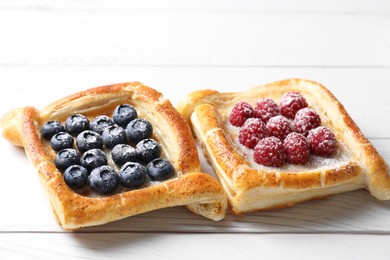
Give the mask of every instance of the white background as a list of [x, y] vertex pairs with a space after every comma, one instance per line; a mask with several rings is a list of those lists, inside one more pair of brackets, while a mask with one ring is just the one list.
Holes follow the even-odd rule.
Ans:
[[[218, 1], [214, 0], [186, 1], [172, 0], [166, 1], [84, 0], [78, 1], [0, 0], [0, 115], [15, 107], [30, 105], [40, 108], [59, 98], [91, 87], [127, 81], [140, 81], [162, 92], [175, 104], [189, 92], [199, 89], [209, 88], [224, 91], [241, 91], [262, 84], [292, 77], [312, 79], [327, 86], [344, 105], [352, 117], [389, 164], [390, 160], [389, 84], [390, 80], [390, 1], [382, 0], [341, 1], [337, 0]], [[189, 259], [207, 258], [214, 259], [260, 258], [267, 259], [390, 259], [390, 202], [376, 201], [364, 190], [334, 196], [326, 200], [306, 202], [287, 209], [259, 212], [242, 216], [227, 215], [224, 221], [216, 223], [195, 215], [180, 207], [151, 212], [102, 226], [82, 229], [76, 232], [64, 232], [56, 223], [34, 170], [21, 149], [12, 146], [0, 137], [1, 178], [0, 183], [0, 258], [67, 259], [71, 258], [98, 259], [117, 258], [158, 259], [169, 257]], [[203, 171], [211, 172], [210, 166], [203, 162]]]

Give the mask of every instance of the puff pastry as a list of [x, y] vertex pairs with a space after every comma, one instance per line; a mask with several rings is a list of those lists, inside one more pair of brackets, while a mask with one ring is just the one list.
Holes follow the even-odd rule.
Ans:
[[[59, 224], [65, 229], [76, 229], [82, 227], [102, 224], [156, 209], [181, 205], [186, 205], [188, 209], [195, 213], [216, 221], [224, 218], [227, 203], [225, 194], [219, 183], [209, 175], [200, 172], [200, 165], [195, 143], [192, 137], [190, 128], [168, 100], [164, 99], [161, 93], [138, 82], [133, 82], [99, 87], [80, 92], [56, 101], [40, 110], [33, 107], [27, 107], [15, 109], [4, 115], [0, 122], [3, 136], [13, 144], [24, 147], [26, 154], [38, 172], [39, 178], [50, 200], [53, 211]], [[75, 192], [66, 185], [61, 174], [56, 168], [53, 163], [55, 155], [47, 141], [42, 138], [39, 130], [46, 121], [52, 120], [63, 121], [72, 114], [81, 113], [90, 118], [102, 114], [111, 115], [114, 108], [118, 105], [124, 103], [132, 104], [136, 108], [140, 116], [150, 121], [154, 128], [154, 137], [162, 145], [165, 152], [165, 156], [175, 168], [176, 176], [172, 179], [157, 183], [153, 183], [146, 187], [105, 196], [90, 197], [81, 195]]]
[[[230, 93], [222, 93], [212, 90], [201, 90], [190, 94], [178, 104], [177, 109], [189, 123], [206, 156], [213, 167], [228, 197], [233, 213], [244, 213], [262, 209], [286, 207], [302, 201], [325, 197], [329, 195], [358, 189], [365, 188], [376, 198], [382, 200], [390, 200], [390, 184], [389, 167], [384, 160], [362, 133], [341, 104], [330, 91], [316, 82], [299, 79], [289, 79], [257, 87], [244, 92]], [[254, 104], [260, 98], [270, 97], [278, 103], [283, 94], [289, 91], [299, 92], [319, 114], [323, 124], [332, 130], [335, 134], [340, 147], [339, 153], [331, 158], [324, 158], [304, 166], [298, 166], [286, 165], [282, 167], [268, 167], [257, 165], [240, 150], [236, 140], [237, 131], [228, 122], [229, 114], [235, 104], [242, 101]]]

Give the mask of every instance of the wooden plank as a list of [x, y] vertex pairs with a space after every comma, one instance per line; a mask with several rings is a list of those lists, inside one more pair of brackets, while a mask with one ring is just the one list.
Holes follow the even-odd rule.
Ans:
[[322, 13], [274, 13], [196, 12], [132, 12], [125, 10], [102, 10], [98, 12], [78, 12], [59, 10], [48, 12], [42, 10], [34, 11], [22, 9], [0, 9], [0, 29], [2, 36], [0, 52], [1, 64], [40, 64], [107, 65], [116, 64], [129, 65], [254, 66], [295, 66], [386, 67], [390, 66], [390, 39], [390, 15]]
[[220, 259], [223, 255], [223, 259], [314, 259], [363, 259], [370, 259], [374, 254], [376, 260], [388, 259], [390, 236], [366, 235], [345, 235], [308, 234], [304, 235], [288, 234], [269, 234], [265, 235], [251, 234], [168, 234], [154, 233], [150, 234], [130, 233], [67, 234], [34, 233], [30, 234], [0, 234], [0, 254], [5, 259], [105, 259], [112, 258], [127, 259], [131, 257], [139, 259], [161, 259], [174, 257], [184, 259]]
[[[388, 83], [390, 79], [390, 2], [386, 0], [330, 1], [283, 0], [267, 1], [244, 0], [240, 1], [228, 0], [223, 3], [215, 0], [184, 1], [174, 0], [161, 1], [91, 0], [70, 1], [66, 0], [0, 0], [0, 83], [3, 93], [0, 97], [0, 116], [7, 110], [17, 106], [32, 105], [40, 107], [58, 98], [86, 88], [121, 81], [140, 80], [164, 92], [175, 104], [188, 92], [202, 88], [235, 91], [280, 79], [292, 77], [310, 78], [324, 83], [340, 100], [386, 160], [390, 163], [390, 123], [386, 114], [388, 106]], [[0, 137], [0, 157], [3, 162], [0, 197], [0, 259], [100, 259], [117, 258], [158, 259], [172, 257], [190, 259], [208, 258], [213, 259], [261, 258], [280, 259], [388, 259], [390, 236], [390, 203], [375, 200], [365, 191], [352, 192], [332, 197], [326, 200], [307, 202], [288, 209], [261, 212], [240, 216], [228, 215], [224, 221], [216, 223], [195, 215], [180, 207], [151, 212], [105, 225], [83, 229], [76, 232], [65, 232], [55, 223], [50, 207], [37, 178], [23, 151], [8, 144]], [[202, 161], [203, 170], [210, 171], [210, 167]]]
[[[128, 81], [140, 81], [163, 92], [175, 104], [187, 94], [195, 90], [208, 88], [223, 91], [241, 91], [259, 85], [283, 79], [294, 77], [311, 79], [320, 82], [330, 89], [342, 103], [367, 137], [372, 138], [390, 138], [390, 132], [384, 129], [390, 129], [390, 120], [384, 120], [386, 112], [383, 108], [388, 107], [388, 82], [390, 82], [390, 68], [382, 69], [374, 69], [306, 68], [265, 68], [247, 67], [243, 68], [229, 67], [216, 68], [212, 67], [201, 68], [197, 67], [142, 67], [120, 66], [5, 66], [0, 66], [0, 83], [4, 88], [13, 90], [0, 96], [0, 115], [15, 107], [30, 105], [40, 108], [59, 98], [90, 87]], [[380, 128], [376, 123], [380, 121]]]
[[268, 1], [242, 0], [239, 2], [233, 0], [223, 1], [223, 5], [219, 0], [207, 0], [189, 1], [171, 0], [161, 1], [155, 0], [137, 1], [115, 0], [108, 1], [102, 0], [91, 1], [87, 0], [72, 1], [62, 0], [53, 1], [47, 0], [21, 0], [17, 1], [9, 0], [2, 0], [0, 3], [0, 8], [5, 8], [43, 10], [79, 10], [83, 11], [116, 10], [156, 11], [161, 12], [165, 11], [196, 12], [200, 11], [241, 12], [373, 12], [378, 13], [390, 11], [390, 5], [388, 1], [384, 0], [379, 0], [375, 1], [365, 0], [354, 1], [352, 5], [350, 1], [330, 0], [327, 1], [317, 0], [308, 1], [304, 0], [284, 0]]

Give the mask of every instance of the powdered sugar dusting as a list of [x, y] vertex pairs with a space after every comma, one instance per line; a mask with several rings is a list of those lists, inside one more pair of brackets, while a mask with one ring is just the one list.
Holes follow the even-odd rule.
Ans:
[[305, 164], [308, 162], [310, 153], [309, 145], [305, 137], [299, 133], [293, 132], [288, 135], [285, 139], [283, 143], [286, 154], [286, 158], [288, 162], [295, 164]]
[[254, 116], [254, 111], [252, 107], [249, 103], [243, 101], [238, 103], [233, 107], [233, 108], [230, 114], [229, 119], [230, 123], [235, 126], [242, 126], [248, 118], [250, 118]]
[[294, 119], [295, 115], [300, 109], [308, 106], [308, 104], [304, 97], [300, 94], [296, 92], [287, 92], [282, 98], [281, 100], [280, 107], [281, 114], [286, 117], [292, 119]]
[[269, 132], [269, 134], [278, 138], [282, 140], [290, 133], [293, 132], [293, 128], [291, 123], [286, 117], [279, 115], [269, 119], [267, 123], [267, 128]]
[[279, 107], [272, 99], [268, 98], [264, 98], [257, 101], [255, 106], [254, 113], [255, 117], [259, 118], [265, 123], [267, 123], [270, 118], [276, 116], [280, 114], [280, 110]]
[[310, 153], [309, 160], [306, 164], [302, 165], [297, 165], [286, 163], [281, 166], [277, 168], [260, 165], [254, 161], [253, 156], [253, 150], [248, 148], [238, 142], [238, 128], [234, 127], [227, 120], [224, 123], [225, 132], [229, 133], [229, 138], [236, 149], [238, 151], [244, 156], [249, 163], [252, 168], [273, 171], [277, 170], [276, 172], [280, 171], [287, 172], [305, 172], [310, 171], [316, 169], [321, 170], [329, 168], [333, 168], [338, 165], [341, 165], [348, 161], [349, 161], [350, 153], [347, 149], [342, 143], [338, 142], [338, 149], [331, 157], [327, 157], [311, 154]]
[[296, 114], [294, 120], [294, 127], [297, 132], [302, 134], [306, 137], [309, 131], [309, 130], [313, 129], [321, 125], [321, 121], [320, 117], [316, 111], [310, 108], [305, 107], [299, 110]]
[[321, 126], [314, 129], [310, 130], [307, 138], [311, 149], [313, 153], [320, 155], [326, 155], [324, 156], [330, 155], [336, 151], [337, 149], [337, 142], [335, 136], [331, 130], [326, 127], [322, 126]]
[[279, 167], [284, 164], [285, 159], [285, 155], [284, 151], [283, 144], [279, 139], [273, 136], [262, 139], [262, 140], [259, 141], [257, 145], [255, 147], [253, 153], [253, 160], [259, 164], [268, 166], [272, 166]]
[[269, 134], [265, 124], [258, 118], [248, 118], [242, 127], [239, 131], [238, 136], [239, 142], [249, 148], [254, 148], [257, 143], [262, 139], [268, 136]]

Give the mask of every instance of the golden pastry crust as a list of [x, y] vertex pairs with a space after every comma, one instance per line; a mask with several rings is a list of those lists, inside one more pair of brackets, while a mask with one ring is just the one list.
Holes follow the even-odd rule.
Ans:
[[[183, 101], [178, 104], [177, 108], [186, 120], [190, 121], [193, 131], [205, 154], [216, 172], [219, 179], [227, 194], [233, 213], [240, 213], [250, 212], [260, 209], [278, 208], [288, 206], [301, 201], [323, 197], [333, 194], [363, 188], [367, 188], [376, 199], [390, 200], [390, 184], [389, 167], [373, 146], [362, 133], [341, 104], [330, 91], [323, 86], [315, 82], [301, 79], [289, 79], [257, 87], [244, 92], [230, 93], [222, 93], [211, 90], [202, 90], [189, 94]], [[320, 114], [322, 124], [330, 128], [335, 134], [338, 141], [342, 146], [341, 159], [327, 165], [295, 170], [273, 167], [260, 167], [254, 166], [239, 148], [234, 135], [234, 127], [228, 124], [228, 116], [235, 103], [242, 101], [252, 103], [261, 98], [269, 97], [278, 102], [285, 92], [294, 91], [301, 93], [312, 107]]]
[[[33, 107], [28, 107], [12, 110], [1, 119], [0, 124], [5, 138], [16, 145], [23, 146], [28, 157], [37, 170], [41, 182], [50, 200], [56, 219], [64, 229], [76, 229], [82, 227], [102, 224], [156, 209], [181, 205], [186, 205], [191, 211], [216, 221], [223, 219], [226, 209], [226, 197], [220, 185], [210, 176], [200, 172], [200, 165], [195, 143], [192, 137], [190, 128], [168, 100], [164, 99], [160, 92], [136, 82], [99, 87], [83, 91], [56, 101], [39, 111]], [[99, 115], [111, 115], [116, 106], [125, 103], [132, 104], [137, 110], [140, 116], [147, 119], [152, 123], [154, 130], [153, 138], [157, 139], [164, 148], [164, 153], [174, 166], [177, 174], [174, 178], [138, 189], [125, 191], [107, 196], [89, 197], [78, 194], [68, 187], [64, 181], [61, 173], [56, 168], [53, 163], [55, 155], [47, 141], [42, 139], [39, 130], [44, 123], [50, 120], [63, 121], [72, 114], [81, 113], [90, 118]]]

